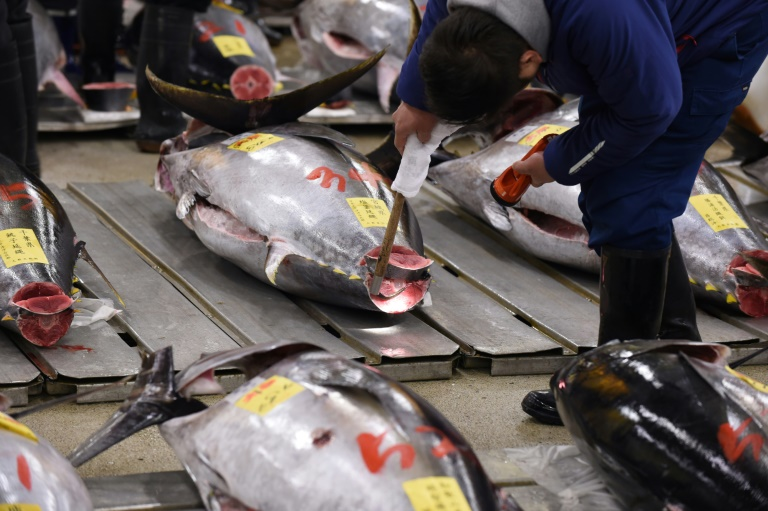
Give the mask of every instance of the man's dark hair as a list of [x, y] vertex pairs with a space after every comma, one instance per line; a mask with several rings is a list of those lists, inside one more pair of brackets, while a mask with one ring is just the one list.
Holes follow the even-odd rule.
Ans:
[[506, 104], [513, 95], [525, 87], [528, 83], [519, 78], [519, 61], [522, 54], [531, 48], [516, 31], [494, 16], [472, 7], [462, 7], [456, 9], [437, 25], [423, 47], [419, 61], [419, 68], [425, 84], [426, 103], [431, 112], [444, 120], [466, 124], [477, 121], [490, 114], [494, 114]]

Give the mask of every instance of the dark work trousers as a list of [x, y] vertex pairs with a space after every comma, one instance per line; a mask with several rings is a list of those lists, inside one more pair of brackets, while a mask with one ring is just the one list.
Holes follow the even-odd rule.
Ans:
[[[632, 250], [655, 250], [670, 247], [673, 229], [672, 220], [684, 213], [692, 187], [705, 152], [724, 130], [734, 108], [742, 103], [749, 89], [749, 84], [768, 54], [768, 12], [755, 17], [721, 45], [715, 53], [681, 70], [684, 97], [681, 109], [667, 131], [637, 157], [622, 167], [602, 174], [582, 184], [579, 202], [585, 226], [590, 234], [589, 246], [598, 250], [603, 245]], [[583, 119], [606, 106], [593, 98], [583, 97], [579, 112]]]

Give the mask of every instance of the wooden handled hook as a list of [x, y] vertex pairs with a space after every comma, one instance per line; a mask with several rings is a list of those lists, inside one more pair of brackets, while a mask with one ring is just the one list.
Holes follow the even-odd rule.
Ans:
[[370, 295], [378, 295], [389, 261], [394, 242], [394, 240], [405, 200], [404, 196], [398, 192], [394, 192], [394, 203], [390, 215], [379, 255], [375, 269], [373, 279], [369, 291]]

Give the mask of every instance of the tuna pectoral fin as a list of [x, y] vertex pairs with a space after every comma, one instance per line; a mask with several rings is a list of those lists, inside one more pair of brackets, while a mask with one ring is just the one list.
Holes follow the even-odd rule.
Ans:
[[276, 281], [279, 268], [285, 258], [291, 255], [302, 255], [295, 248], [295, 247], [286, 241], [278, 239], [270, 239], [268, 245], [269, 245], [269, 249], [265, 263], [265, 273], [272, 285], [276, 285]]
[[122, 306], [125, 307], [125, 303], [124, 302], [117, 291], [114, 287], [87, 252], [85, 248], [84, 242], [79, 242], [83, 244], [80, 246], [79, 257], [88, 263], [101, 277], [112, 291]]
[[116, 413], [98, 430], [73, 451], [68, 457], [73, 466], [78, 467], [95, 456], [133, 434], [149, 426], [161, 423], [171, 418], [190, 414], [205, 409], [205, 405], [197, 401], [184, 399], [175, 391], [174, 372], [171, 346], [144, 357], [141, 369], [131, 394]]
[[153, 89], [163, 98], [191, 116], [219, 129], [232, 133], [239, 133], [258, 126], [276, 125], [296, 120], [326, 100], [355, 82], [381, 59], [385, 53], [385, 49], [360, 64], [331, 77], [285, 94], [252, 100], [241, 100], [207, 93], [171, 84], [160, 79], [147, 67], [146, 74]]

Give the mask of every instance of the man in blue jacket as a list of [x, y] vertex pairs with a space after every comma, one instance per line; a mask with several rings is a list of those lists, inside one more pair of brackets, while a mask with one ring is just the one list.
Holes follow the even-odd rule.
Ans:
[[[425, 143], [438, 119], [462, 124], [475, 121], [502, 109], [514, 94], [535, 77], [560, 93], [580, 95], [580, 124], [552, 140], [544, 152], [514, 164], [517, 171], [531, 176], [533, 187], [556, 181], [565, 185], [582, 185], [579, 203], [590, 238], [589, 245], [601, 255], [599, 345], [612, 340], [671, 338], [700, 340], [695, 318], [695, 306], [685, 266], [673, 231], [672, 220], [684, 211], [704, 153], [724, 129], [733, 110], [746, 97], [752, 79], [768, 53], [768, 0], [580, 0], [429, 0], [419, 35], [402, 69], [397, 92], [403, 103], [393, 115], [396, 145], [401, 152], [410, 133]], [[523, 401], [523, 410], [544, 423], [561, 423], [550, 391], [533, 391]]]

